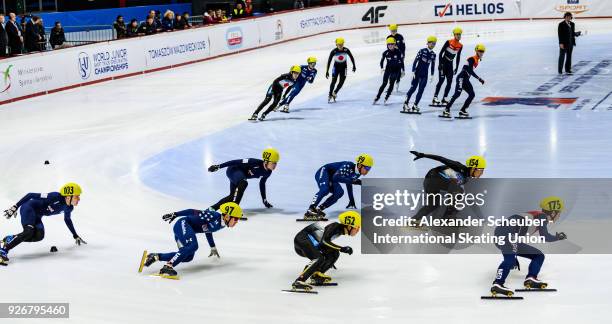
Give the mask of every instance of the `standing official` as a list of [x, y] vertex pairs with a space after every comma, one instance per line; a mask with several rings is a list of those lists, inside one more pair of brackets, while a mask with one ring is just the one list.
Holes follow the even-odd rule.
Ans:
[[559, 47], [560, 47], [558, 63], [558, 73], [562, 75], [564, 63], [565, 65], [565, 71], [569, 74], [573, 73], [571, 69], [572, 63], [572, 56], [573, 48], [576, 44], [575, 37], [580, 36], [582, 32], [575, 32], [575, 25], [572, 21], [573, 17], [571, 12], [566, 12], [564, 15], [564, 20], [558, 24], [558, 29]]

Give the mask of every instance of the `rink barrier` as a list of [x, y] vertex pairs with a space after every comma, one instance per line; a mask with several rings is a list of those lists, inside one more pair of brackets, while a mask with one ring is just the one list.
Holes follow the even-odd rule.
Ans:
[[513, 0], [488, 1], [484, 0], [434, 1], [411, 1], [407, 0], [332, 6], [285, 12], [223, 24], [136, 38], [118, 40], [0, 60], [0, 105], [44, 95], [113, 80], [161, 71], [241, 53], [318, 35], [355, 29], [378, 28], [393, 23], [406, 26], [427, 24], [560, 19], [563, 10], [575, 11], [576, 16], [582, 18], [612, 18], [612, 1], [581, 0], [577, 5], [567, 5], [568, 0], [552, 0], [532, 1], [519, 5]]

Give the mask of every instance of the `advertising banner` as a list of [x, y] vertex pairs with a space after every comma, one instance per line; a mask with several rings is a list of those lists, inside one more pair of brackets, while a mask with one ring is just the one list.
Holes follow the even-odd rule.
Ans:
[[145, 37], [140, 38], [141, 46], [141, 52], [142, 62], [146, 65], [142, 68], [149, 70], [207, 58], [210, 54], [209, 30], [205, 28], [186, 31]]

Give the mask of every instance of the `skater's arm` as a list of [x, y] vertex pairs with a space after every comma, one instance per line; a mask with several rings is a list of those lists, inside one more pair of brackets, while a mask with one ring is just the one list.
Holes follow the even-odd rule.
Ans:
[[417, 65], [419, 60], [421, 59], [422, 55], [421, 51], [419, 51], [413, 62], [412, 68], [412, 72], [415, 72], [416, 70]]
[[463, 164], [457, 161], [454, 161], [441, 156], [430, 154], [423, 154], [423, 157], [431, 159], [440, 162], [456, 171], [461, 172], [463, 171], [468, 168]]
[[340, 251], [341, 247], [342, 246], [337, 245], [332, 242], [332, 239], [337, 236], [342, 234], [342, 225], [339, 223], [335, 222], [326, 226], [323, 234], [321, 240], [321, 244], [329, 248]]
[[434, 76], [435, 70], [435, 68], [436, 54], [432, 52], [433, 58], [431, 61], [431, 76]]
[[71, 218], [71, 213], [72, 209], [71, 209], [64, 211], [64, 220], [66, 225], [72, 234], [74, 238], [78, 237], [78, 234], [77, 234], [72, 221]]
[[475, 63], [475, 59], [472, 57], [471, 56], [468, 60], [467, 72], [471, 75], [475, 77], [476, 79], [481, 80], [481, 78], [474, 72], [474, 68], [473, 68]]
[[539, 234], [539, 235], [544, 237], [546, 242], [553, 242], [558, 240], [558, 236], [550, 234], [547, 228], [548, 220], [547, 220], [545, 215], [541, 213], [540, 219], [543, 220], [542, 225], [541, 225], [537, 227]]
[[47, 194], [35, 193], [29, 193], [27, 194], [17, 202], [15, 206], [19, 207], [29, 200], [34, 199], [46, 198]]
[[267, 200], [266, 195], [266, 182], [269, 177], [269, 174], [262, 177], [259, 183], [259, 187], [262, 200], [266, 201]]
[[215, 243], [214, 241], [213, 234], [209, 232], [206, 232], [205, 235], [207, 240], [210, 247], [213, 248], [215, 247]]
[[444, 44], [439, 53], [439, 66], [442, 66], [442, 60], [444, 56], [443, 54], [447, 49], [449, 45], [449, 41], [447, 40]]
[[460, 60], [461, 54], [463, 47], [460, 47], [459, 51], [457, 52], [456, 59], [456, 64], [455, 73], [458, 69], [460, 64]]
[[346, 185], [347, 193], [349, 198], [349, 202], [353, 203], [355, 202], [353, 192], [353, 187], [352, 183], [347, 183]]
[[317, 71], [318, 70], [314, 69], [312, 74], [310, 78], [309, 77], [308, 82], [312, 84], [313, 83], [315, 78], [316, 78], [317, 72]]
[[248, 159], [243, 159], [231, 160], [223, 163], [219, 165], [219, 168], [223, 168], [227, 167], [240, 165], [243, 164], [250, 164], [255, 162], [256, 164], [256, 161], [252, 161], [255, 159], [246, 158]]
[[329, 68], [331, 64], [335, 51], [335, 49], [331, 51], [329, 55], [326, 69], [326, 75], [329, 71]]
[[346, 50], [346, 51], [351, 61], [353, 68], [354, 71], [356, 68], [355, 60], [351, 52], [347, 47]]
[[383, 69], [384, 67], [384, 63], [387, 52], [387, 50], [385, 50], [382, 54], [380, 62], [380, 68]]
[[177, 217], [188, 216], [192, 216], [197, 215], [200, 211], [201, 210], [191, 209], [188, 209], [180, 211], [174, 213]]

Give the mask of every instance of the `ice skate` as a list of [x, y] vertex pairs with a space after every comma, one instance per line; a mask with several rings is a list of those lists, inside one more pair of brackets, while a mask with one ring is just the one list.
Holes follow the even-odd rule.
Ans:
[[523, 284], [526, 289], [545, 289], [548, 285], [548, 284], [539, 280], [535, 277], [529, 277], [527, 278], [526, 278]]
[[464, 111], [465, 110], [460, 110], [460, 111], [457, 117], [459, 119], [471, 119], [471, 118], [468, 112]]
[[247, 120], [252, 121], [256, 121], [258, 117], [258, 115], [256, 114], [254, 114]]
[[260, 121], [264, 121], [266, 117], [266, 114], [265, 113], [261, 115], [258, 120]]
[[452, 118], [450, 114], [450, 111], [448, 110], [444, 110], [441, 115], [438, 116], [441, 118], [451, 119]]
[[331, 277], [321, 272], [317, 271], [311, 276], [310, 280], [310, 284], [315, 286], [320, 285], [328, 284], [331, 283], [332, 279]]
[[502, 284], [494, 283], [490, 290], [492, 296], [497, 296], [495, 295], [500, 294], [504, 296], [511, 297], [514, 295], [514, 291], [506, 287]]

